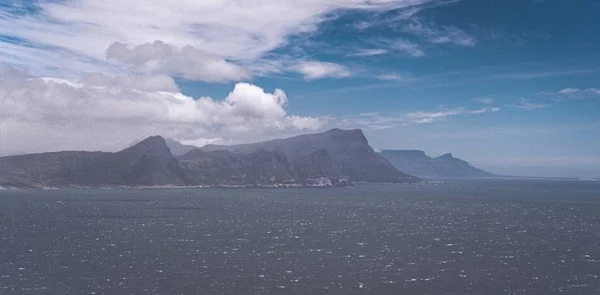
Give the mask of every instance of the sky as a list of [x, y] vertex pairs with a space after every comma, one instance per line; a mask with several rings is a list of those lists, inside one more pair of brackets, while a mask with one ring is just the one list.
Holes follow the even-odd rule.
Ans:
[[158, 134], [189, 144], [201, 146], [208, 143], [235, 144], [323, 131], [332, 128], [361, 128], [375, 149], [422, 149], [433, 157], [449, 152], [491, 172], [510, 175], [600, 178], [600, 50], [600, 1], [583, 0], [174, 0], [0, 0], [0, 155], [65, 150], [118, 150], [135, 140]]

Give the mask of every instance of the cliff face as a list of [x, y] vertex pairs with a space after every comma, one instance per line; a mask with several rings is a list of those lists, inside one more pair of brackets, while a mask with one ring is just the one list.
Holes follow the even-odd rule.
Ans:
[[419, 177], [440, 178], [476, 178], [493, 177], [496, 175], [474, 167], [466, 161], [455, 157], [451, 154], [445, 154], [439, 157], [433, 158], [426, 155], [425, 152], [417, 150], [384, 150], [380, 154], [386, 158], [398, 169], [405, 172]]
[[[393, 165], [374, 151], [370, 146], [362, 131], [358, 129], [350, 130], [333, 129], [323, 133], [297, 136], [289, 138], [251, 144], [228, 146], [209, 145], [200, 149], [207, 152], [222, 150], [238, 153], [247, 154], [261, 150], [280, 152], [286, 156], [293, 165], [294, 170], [315, 172], [320, 170], [322, 175], [345, 178], [353, 182], [390, 182], [394, 183], [419, 181], [417, 178], [398, 171]], [[316, 164], [308, 167], [302, 165], [308, 161]], [[303, 175], [301, 171], [298, 175]]]
[[286, 184], [295, 184], [296, 179], [286, 158], [284, 155], [268, 151], [259, 151], [248, 154], [243, 154], [226, 151], [221, 151], [205, 152], [201, 150], [194, 150], [179, 158], [190, 183], [196, 185], [263, 185]]
[[326, 132], [246, 145], [226, 146], [210, 146], [194, 149], [178, 157], [172, 154], [165, 140], [158, 136], [150, 137], [117, 153], [91, 152], [61, 152], [15, 156], [0, 158], [0, 186], [31, 187], [55, 187], [78, 186], [100, 187], [105, 186], [163, 186], [167, 185], [252, 186], [298, 185], [321, 186], [342, 186], [354, 182], [416, 182], [417, 178], [400, 172], [371, 148], [361, 130], [346, 131], [336, 129]]

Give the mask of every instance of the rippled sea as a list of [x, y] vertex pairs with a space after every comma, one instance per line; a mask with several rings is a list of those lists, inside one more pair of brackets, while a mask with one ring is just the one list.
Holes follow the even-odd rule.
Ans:
[[600, 182], [509, 180], [482, 181], [454, 181], [412, 185], [362, 185], [351, 188], [325, 189], [163, 189], [143, 190], [125, 189], [99, 190], [0, 191], [0, 294], [376, 294], [600, 294]]

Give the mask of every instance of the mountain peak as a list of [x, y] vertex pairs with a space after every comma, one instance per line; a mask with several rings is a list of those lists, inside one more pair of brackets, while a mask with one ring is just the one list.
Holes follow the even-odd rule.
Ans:
[[171, 152], [164, 138], [160, 136], [151, 136], [147, 138], [132, 146], [121, 151], [123, 153], [136, 153], [144, 155], [154, 156], [159, 157], [172, 157]]
[[450, 159], [454, 158], [452, 154], [451, 153], [448, 153], [444, 154], [437, 158], [444, 159]]
[[[319, 163], [315, 159], [331, 161], [331, 169], [336, 176], [342, 176], [351, 181], [364, 182], [409, 182], [418, 181], [418, 179], [400, 172], [373, 150], [361, 129], [344, 130], [336, 128], [321, 133], [305, 134], [288, 138], [256, 143], [226, 146], [207, 145], [201, 148], [206, 152], [212, 152], [220, 150], [232, 152], [238, 154], [250, 154], [262, 150], [279, 152], [287, 158], [292, 163], [298, 164], [304, 161]], [[308, 174], [319, 175], [313, 168], [325, 169], [327, 167], [318, 165], [309, 168], [303, 166], [302, 171], [312, 171]], [[192, 155], [185, 155], [186, 158]]]
[[368, 144], [368, 141], [366, 137], [361, 129], [355, 129], [347, 130], [336, 128], [330, 130], [323, 133], [325, 135], [330, 135], [334, 138], [338, 138], [339, 139], [355, 141], [363, 143]]

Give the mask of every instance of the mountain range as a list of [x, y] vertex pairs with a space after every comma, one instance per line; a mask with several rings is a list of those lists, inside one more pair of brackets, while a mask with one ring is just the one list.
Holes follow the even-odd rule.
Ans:
[[72, 151], [12, 156], [0, 158], [0, 186], [40, 188], [51, 187], [107, 187], [130, 186], [344, 186], [356, 182], [392, 183], [417, 182], [421, 179], [399, 171], [387, 160], [373, 150], [361, 130], [348, 130], [335, 129], [322, 133], [305, 135], [259, 143], [228, 146], [209, 145], [201, 148], [184, 145], [155, 135], [116, 153]]
[[409, 174], [424, 178], [483, 178], [498, 177], [493, 174], [474, 167], [464, 160], [454, 157], [452, 154], [448, 153], [438, 157], [430, 157], [426, 155], [424, 151], [418, 150], [384, 150], [379, 153], [388, 160], [399, 170]]

